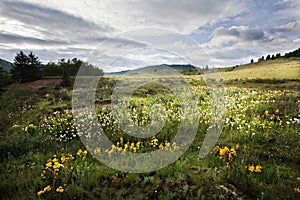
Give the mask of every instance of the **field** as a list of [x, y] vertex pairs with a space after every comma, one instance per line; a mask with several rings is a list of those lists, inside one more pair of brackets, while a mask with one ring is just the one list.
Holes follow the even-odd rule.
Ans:
[[[300, 199], [300, 97], [299, 93], [300, 79], [300, 67], [299, 60], [283, 60], [276, 61], [264, 61], [259, 64], [253, 64], [231, 68], [221, 71], [221, 77], [225, 84], [224, 95], [226, 99], [224, 125], [220, 137], [208, 155], [199, 159], [199, 152], [212, 118], [211, 113], [213, 108], [211, 92], [205, 85], [200, 75], [185, 76], [196, 95], [196, 100], [199, 105], [196, 111], [198, 126], [195, 139], [183, 154], [171, 164], [158, 170], [141, 173], [132, 173], [128, 170], [120, 172], [101, 163], [95, 158], [122, 159], [130, 153], [133, 155], [160, 150], [167, 153], [179, 153], [185, 148], [184, 144], [172, 142], [183, 120], [182, 107], [192, 103], [188, 100], [182, 103], [167, 89], [158, 85], [145, 85], [138, 88], [129, 99], [129, 105], [131, 117], [130, 122], [141, 127], [151, 124], [151, 113], [153, 102], [157, 102], [165, 108], [166, 113], [164, 126], [158, 134], [143, 138], [130, 136], [118, 126], [118, 119], [114, 119], [110, 102], [112, 93], [119, 78], [113, 77], [101, 78], [97, 88], [95, 100], [97, 120], [108, 138], [112, 141], [112, 145], [104, 149], [96, 146], [85, 147], [79, 137], [85, 129], [77, 130], [72, 112], [72, 88], [52, 87], [28, 88], [23, 85], [11, 87], [0, 96], [0, 143], [1, 157], [0, 168], [1, 172], [0, 199]], [[157, 160], [146, 160], [147, 162], [134, 164], [138, 166], [151, 168]], [[183, 129], [189, 129], [188, 124]]]

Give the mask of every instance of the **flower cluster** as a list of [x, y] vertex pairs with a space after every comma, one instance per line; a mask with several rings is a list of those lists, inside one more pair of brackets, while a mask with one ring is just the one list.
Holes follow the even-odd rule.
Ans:
[[213, 151], [214, 152], [218, 152], [220, 159], [227, 160], [231, 162], [233, 161], [235, 155], [236, 157], [237, 155], [236, 151], [239, 147], [239, 144], [237, 144], [233, 147], [229, 148], [230, 147], [225, 146], [222, 148], [218, 146], [215, 147]]
[[260, 173], [262, 168], [262, 166], [260, 165], [255, 165], [257, 166], [252, 165], [250, 166], [245, 167], [251, 172], [253, 172]]
[[49, 185], [47, 186], [43, 189], [38, 192], [37, 193], [38, 197], [39, 196], [48, 191], [51, 191], [51, 186]]
[[295, 189], [293, 190], [297, 193], [300, 193], [300, 177], [298, 177], [295, 179], [299, 182], [297, 182], [297, 186], [293, 188]]
[[47, 173], [48, 171], [52, 177], [55, 178], [57, 177], [61, 166], [62, 167], [64, 166], [58, 162], [60, 161], [56, 158], [52, 158], [54, 159], [49, 159], [46, 164], [45, 166], [45, 170], [43, 170], [42, 174], [41, 172], [41, 177], [44, 177]]
[[63, 155], [59, 158], [55, 157], [51, 159], [48, 159], [46, 165], [45, 163], [45, 167], [40, 175], [42, 179], [48, 182], [48, 186], [37, 192], [38, 197], [46, 192], [52, 191], [51, 190], [51, 184], [54, 189], [55, 185], [57, 187], [55, 191], [58, 193], [63, 193], [65, 190], [66, 183], [66, 181], [64, 178], [64, 174], [72, 171], [74, 165], [72, 165], [72, 161], [76, 160], [83, 161], [86, 159], [88, 152], [89, 151], [85, 150], [79, 149], [76, 154], [76, 159], [74, 158], [72, 154]]
[[80, 159], [81, 157], [82, 162], [83, 161], [85, 160], [88, 153], [88, 151], [86, 150], [83, 151], [82, 149], [79, 149], [76, 154]]
[[[125, 154], [128, 150], [131, 152], [136, 153], [143, 145], [141, 141], [137, 141], [136, 143], [128, 141], [125, 144], [123, 137], [120, 137], [120, 139], [115, 146], [114, 143], [111, 147], [111, 149], [106, 149], [105, 152], [110, 156], [118, 152], [119, 153]], [[100, 148], [97, 149], [99, 150], [95, 149], [94, 152], [98, 150], [100, 154]]]

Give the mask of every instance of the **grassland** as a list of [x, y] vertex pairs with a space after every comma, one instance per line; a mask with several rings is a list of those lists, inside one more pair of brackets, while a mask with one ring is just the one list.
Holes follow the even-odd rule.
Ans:
[[[111, 114], [110, 97], [118, 79], [111, 77], [101, 79], [98, 85], [96, 96], [97, 117], [102, 128], [113, 145], [105, 149], [97, 148], [86, 148], [80, 140], [78, 131], [75, 126], [71, 108], [72, 88], [53, 87], [35, 90], [18, 86], [9, 88], [0, 98], [0, 148], [1, 152], [0, 173], [1, 180], [0, 187], [0, 199], [300, 199], [300, 128], [299, 61], [294, 59], [288, 60], [282, 59], [251, 64], [221, 71], [225, 86], [226, 111], [222, 133], [211, 153], [204, 158], [199, 158], [199, 150], [211, 121], [211, 96], [200, 76], [184, 76], [191, 84], [199, 103], [199, 124], [196, 137], [186, 152], [177, 160], [168, 166], [156, 171], [145, 173], [133, 173], [111, 169], [97, 160], [94, 156], [107, 156], [113, 158], [121, 158], [127, 151], [136, 154], [155, 151], [160, 149], [166, 152], [180, 152], [181, 146], [171, 142], [177, 132], [181, 119], [180, 102], [166, 89], [157, 85], [146, 85], [135, 91], [130, 102], [132, 123], [142, 126], [149, 124], [151, 120], [149, 113], [155, 100], [159, 99], [160, 104], [166, 108], [167, 118], [164, 128], [157, 134], [148, 138], [137, 138], [130, 136], [118, 126]], [[146, 165], [152, 165], [151, 159]]]

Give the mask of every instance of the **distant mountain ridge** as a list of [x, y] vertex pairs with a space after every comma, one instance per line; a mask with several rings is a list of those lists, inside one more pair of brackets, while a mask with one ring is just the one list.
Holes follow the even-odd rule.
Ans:
[[157, 65], [144, 67], [133, 70], [126, 70], [118, 72], [112, 72], [104, 73], [104, 76], [121, 76], [127, 73], [131, 74], [143, 72], [158, 72], [166, 68], [167, 67], [169, 67], [175, 70], [180, 71], [195, 70], [198, 68], [190, 64], [160, 64], [162, 65]]
[[0, 58], [0, 67], [2, 67], [4, 71], [10, 71], [10, 69], [11, 69], [13, 64], [8, 61], [5, 60]]

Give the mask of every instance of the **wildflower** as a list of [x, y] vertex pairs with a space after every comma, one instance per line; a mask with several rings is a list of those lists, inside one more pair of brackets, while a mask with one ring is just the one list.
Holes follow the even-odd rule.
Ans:
[[122, 152], [123, 148], [122, 150], [122, 147], [118, 147], [118, 151], [119, 153]]
[[156, 136], [153, 136], [150, 143], [151, 146], [156, 147], [158, 144], [158, 140], [154, 137]]
[[88, 152], [86, 149], [84, 152], [83, 150], [83, 155], [86, 156]]
[[256, 166], [254, 171], [258, 173], [261, 172], [262, 167], [259, 165]]
[[279, 109], [277, 109], [276, 108], [275, 113], [279, 113]]
[[173, 145], [173, 151], [176, 151], [178, 148], [176, 142], [173, 142], [172, 147]]
[[49, 93], [45, 94], [46, 99], [48, 96], [49, 98]]
[[298, 188], [294, 188], [294, 191], [298, 193], [300, 193], [300, 189]]
[[169, 148], [170, 147], [170, 143], [169, 142], [165, 142], [165, 148]]
[[49, 191], [51, 190], [51, 186], [49, 185], [44, 188], [44, 192]]
[[162, 143], [159, 145], [159, 149], [163, 149], [164, 147]]
[[46, 172], [44, 169], [40, 176], [43, 177], [45, 176]]
[[60, 167], [60, 166], [59, 162], [55, 162], [53, 166], [53, 169], [59, 169]]
[[38, 197], [39, 196], [45, 192], [42, 190], [38, 192], [37, 193]]
[[125, 149], [128, 149], [129, 145], [129, 142], [127, 142], [124, 146]]
[[269, 113], [267, 109], [265, 112], [265, 115], [268, 115]]
[[80, 148], [77, 152], [77, 155], [80, 156], [82, 152], [82, 150]]
[[248, 166], [248, 170], [252, 172], [254, 172], [255, 168], [252, 164], [251, 166]]
[[300, 177], [297, 177], [296, 180], [300, 181]]
[[60, 186], [56, 189], [57, 190], [55, 191], [60, 193], [64, 192], [64, 190], [62, 186]]
[[48, 169], [48, 168], [52, 167], [52, 161], [50, 160], [51, 161], [47, 160], [49, 161], [46, 163], [46, 169]]
[[229, 148], [226, 146], [222, 149], [221, 147], [219, 151], [220, 158], [223, 158], [226, 154], [230, 152]]
[[120, 144], [123, 144], [124, 140], [123, 137], [120, 137]]
[[94, 154], [100, 153], [101, 151], [102, 150], [98, 147], [94, 150]]
[[65, 160], [67, 160], [65, 156], [63, 156], [61, 158], [61, 162], [63, 163], [67, 161]]
[[137, 149], [141, 148], [140, 147], [141, 142], [139, 140], [136, 145]]

